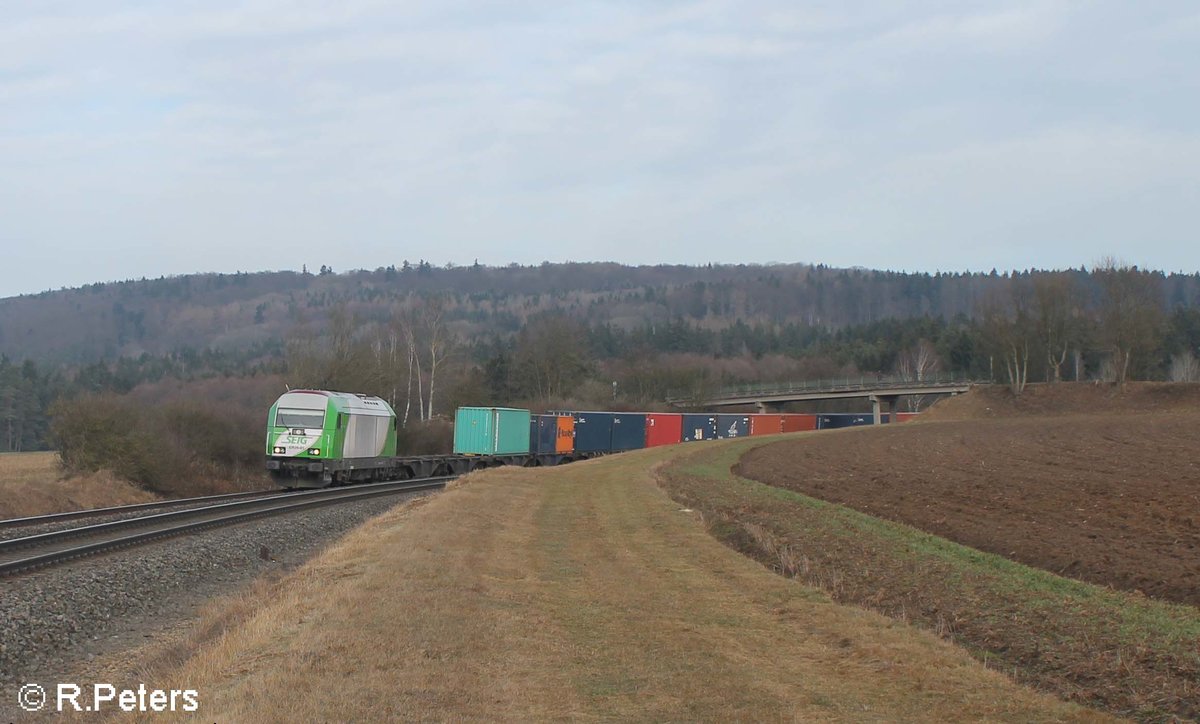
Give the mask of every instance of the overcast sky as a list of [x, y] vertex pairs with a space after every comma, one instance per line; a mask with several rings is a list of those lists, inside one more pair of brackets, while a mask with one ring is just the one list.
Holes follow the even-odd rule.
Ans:
[[0, 296], [106, 280], [206, 271], [374, 267], [422, 258], [441, 264], [611, 260], [633, 264], [794, 261], [909, 270], [1078, 267], [1110, 254], [1145, 267], [1200, 270], [1200, 6], [1193, 2], [800, 2], [796, 0], [672, 2], [378, 2], [7, 0], [0, 13]]

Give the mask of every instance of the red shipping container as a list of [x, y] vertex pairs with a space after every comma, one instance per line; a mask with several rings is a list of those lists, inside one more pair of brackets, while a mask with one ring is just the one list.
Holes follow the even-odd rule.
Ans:
[[645, 447], [650, 447], [680, 443], [682, 439], [682, 414], [666, 413], [646, 413], [646, 438]]
[[784, 432], [812, 431], [817, 429], [817, 416], [812, 414], [784, 414], [782, 424]]
[[920, 413], [910, 412], [897, 412], [897, 422], [904, 422], [913, 418], [917, 416]]
[[780, 414], [753, 414], [749, 416], [750, 418], [750, 436], [777, 434], [783, 432], [783, 425], [784, 415]]

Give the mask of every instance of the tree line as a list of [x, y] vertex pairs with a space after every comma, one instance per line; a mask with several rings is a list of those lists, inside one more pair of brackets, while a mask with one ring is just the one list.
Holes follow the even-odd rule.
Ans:
[[[339, 301], [320, 316], [297, 315], [278, 341], [257, 342], [225, 350], [184, 348], [162, 355], [143, 354], [72, 366], [0, 359], [0, 450], [43, 449], [51, 444], [49, 407], [55, 399], [110, 393], [120, 395], [166, 380], [223, 380], [278, 374], [278, 386], [331, 388], [376, 394], [394, 405], [406, 430], [447, 416], [459, 405], [488, 404], [548, 407], [652, 407], [669, 397], [701, 398], [719, 387], [741, 383], [893, 375], [918, 379], [941, 370], [1008, 384], [1018, 395], [1032, 381], [1148, 379], [1198, 381], [1196, 353], [1200, 346], [1200, 307], [1168, 301], [1167, 276], [1106, 260], [1090, 272], [1078, 270], [998, 275], [974, 301], [969, 314], [894, 316], [838, 327], [796, 316], [777, 323], [764, 317], [727, 319], [699, 314], [623, 316], [631, 294], [655, 299], [657, 292], [634, 289], [596, 305], [569, 303], [560, 307], [540, 301], [526, 316], [486, 326], [464, 316], [454, 293], [408, 293], [385, 309]], [[425, 277], [441, 271], [421, 265]]]
[[894, 375], [918, 380], [937, 371], [952, 371], [975, 379], [1004, 382], [1018, 395], [1030, 381], [1094, 380], [1121, 383], [1129, 379], [1198, 381], [1195, 351], [1200, 349], [1200, 309], [1180, 305], [1168, 311], [1162, 300], [1162, 276], [1107, 259], [1088, 275], [1073, 271], [1007, 275], [979, 300], [972, 316], [891, 318], [835, 329], [796, 320], [781, 324], [737, 320], [723, 327], [683, 317], [622, 326], [562, 310], [533, 314], [511, 334], [500, 330], [469, 338], [458, 333], [447, 314], [447, 298], [412, 296], [384, 320], [358, 318], [344, 305], [335, 309], [326, 328], [303, 327], [288, 343], [287, 377], [301, 385], [368, 391], [388, 399], [401, 414], [402, 424], [449, 413], [456, 404], [520, 404], [542, 408], [563, 405], [653, 405], [671, 397], [701, 397], [717, 387], [745, 382], [793, 381], [802, 379]]
[[[589, 325], [609, 324], [626, 330], [646, 322], [661, 325], [683, 318], [713, 330], [736, 324], [778, 326], [790, 324], [833, 330], [897, 318], [977, 318], [982, 300], [1005, 288], [1012, 278], [1029, 279], [1045, 272], [987, 273], [904, 273], [795, 264], [766, 265], [628, 266], [602, 263], [441, 267], [423, 261], [340, 273], [323, 264], [324, 273], [285, 272], [193, 275], [90, 285], [84, 288], [0, 300], [0, 352], [17, 361], [59, 362], [73, 365], [150, 355], [160, 357], [181, 348], [240, 350], [254, 344], [281, 344], [297, 325], [323, 326], [337, 308], [344, 307], [365, 321], [384, 321], [414, 297], [438, 297], [453, 328], [463, 339], [515, 334], [535, 316], [560, 311]], [[1200, 274], [1155, 274], [1164, 308], [1200, 306]], [[1081, 269], [1067, 271], [1086, 297], [1099, 294], [1100, 275]]]

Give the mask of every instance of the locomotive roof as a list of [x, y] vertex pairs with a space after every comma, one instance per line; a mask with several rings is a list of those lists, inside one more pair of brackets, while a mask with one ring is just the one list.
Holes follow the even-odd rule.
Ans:
[[293, 406], [303, 409], [324, 409], [330, 399], [336, 408], [356, 414], [380, 416], [393, 416], [394, 412], [387, 402], [378, 397], [350, 393], [322, 390], [291, 390], [280, 397], [276, 404], [285, 407]]

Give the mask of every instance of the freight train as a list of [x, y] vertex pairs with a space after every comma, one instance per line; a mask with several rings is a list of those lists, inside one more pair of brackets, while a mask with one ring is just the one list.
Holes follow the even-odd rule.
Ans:
[[[287, 488], [311, 488], [352, 483], [463, 474], [477, 469], [500, 465], [535, 466], [556, 465], [622, 451], [687, 442], [835, 428], [872, 424], [871, 414], [787, 414], [641, 413], [597, 411], [555, 411], [538, 415], [524, 409], [493, 407], [464, 407], [456, 410], [453, 455], [403, 456], [396, 452], [396, 414], [389, 404], [378, 397], [321, 390], [293, 390], [284, 394], [269, 408], [265, 466], [278, 485]], [[909, 418], [913, 413], [899, 413], [899, 422]]]

